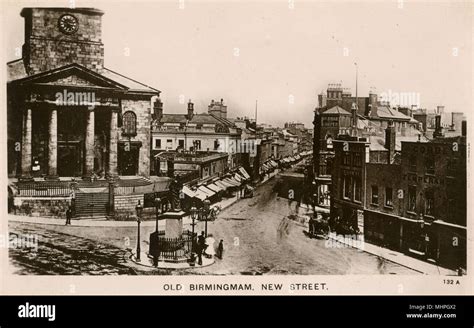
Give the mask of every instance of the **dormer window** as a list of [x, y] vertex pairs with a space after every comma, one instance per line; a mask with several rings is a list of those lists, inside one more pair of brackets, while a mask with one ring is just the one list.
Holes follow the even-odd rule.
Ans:
[[137, 124], [136, 119], [136, 115], [133, 111], [128, 111], [123, 114], [123, 128], [122, 126], [123, 131], [123, 135], [128, 136], [136, 136], [137, 132], [136, 131], [136, 126]]

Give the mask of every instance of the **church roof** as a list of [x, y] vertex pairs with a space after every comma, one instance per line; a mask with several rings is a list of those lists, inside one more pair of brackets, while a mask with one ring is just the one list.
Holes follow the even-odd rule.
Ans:
[[102, 73], [95, 72], [79, 64], [75, 63], [68, 64], [51, 70], [32, 75], [27, 75], [22, 58], [7, 63], [7, 82], [24, 83], [40, 81], [43, 82], [49, 82], [54, 81], [55, 78], [62, 79], [67, 76], [76, 76], [81, 75], [84, 79], [89, 79], [94, 82], [99, 82], [99, 86], [104, 86], [103, 82], [109, 87], [117, 87], [128, 92], [160, 93], [160, 91], [154, 88], [127, 77], [104, 67]]
[[161, 92], [161, 91], [151, 87], [147, 85], [130, 78], [109, 69], [104, 67], [104, 71], [103, 71], [102, 75], [123, 85], [127, 87], [130, 91], [138, 91], [157, 92]]

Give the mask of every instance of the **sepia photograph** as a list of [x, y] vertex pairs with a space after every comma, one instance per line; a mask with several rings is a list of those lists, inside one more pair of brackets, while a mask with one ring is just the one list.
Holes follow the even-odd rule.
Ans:
[[[365, 284], [392, 279], [390, 293], [403, 293], [403, 279], [415, 279], [421, 289], [430, 290], [430, 283], [420, 286], [422, 280], [432, 278], [449, 292], [471, 293], [472, 219], [469, 215], [469, 140], [472, 103], [472, 3], [468, 1], [187, 1], [1, 1], [4, 70], [2, 98], [5, 143], [2, 149], [2, 206], [0, 245], [6, 257], [1, 269], [5, 277], [66, 276], [169, 276], [199, 276], [199, 281], [187, 280], [186, 291], [265, 291], [283, 287], [252, 285], [254, 276], [285, 284], [285, 291], [342, 291], [331, 278], [363, 279]], [[183, 292], [179, 284], [163, 288], [174, 293]], [[5, 282], [1, 289], [28, 288]], [[236, 277], [223, 284], [221, 277]]]

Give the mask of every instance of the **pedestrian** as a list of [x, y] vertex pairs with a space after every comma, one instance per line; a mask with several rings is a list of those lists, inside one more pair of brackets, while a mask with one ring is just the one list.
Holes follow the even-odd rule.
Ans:
[[198, 238], [198, 250], [197, 248], [198, 254], [198, 265], [202, 265], [202, 254], [204, 253], [206, 248], [205, 241], [204, 231], [202, 231], [200, 236]]
[[72, 211], [70, 205], [66, 211], [66, 225], [70, 225], [71, 223]]
[[221, 239], [218, 246], [217, 251], [217, 257], [222, 260], [223, 258], [224, 248], [223, 244], [223, 240]]
[[206, 250], [205, 254], [206, 258], [213, 258], [215, 254], [215, 248], [214, 243], [215, 245], [215, 240], [210, 234], [206, 239]]

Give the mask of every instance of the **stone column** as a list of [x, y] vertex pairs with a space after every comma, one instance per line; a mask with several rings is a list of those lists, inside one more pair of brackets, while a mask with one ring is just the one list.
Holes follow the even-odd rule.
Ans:
[[57, 108], [53, 107], [50, 112], [49, 125], [49, 130], [48, 153], [48, 175], [51, 177], [57, 177], [57, 163], [58, 165], [57, 158], [58, 138], [57, 131], [58, 125]]
[[91, 177], [93, 173], [94, 165], [94, 161], [95, 153], [94, 155], [95, 133], [95, 114], [93, 109], [87, 109], [87, 122], [85, 140], [85, 147], [84, 166], [83, 177], [87, 179]]
[[24, 111], [23, 116], [23, 123], [22, 140], [21, 163], [21, 176], [24, 178], [31, 178], [32, 160], [32, 109], [30, 108]]
[[112, 109], [111, 113], [110, 124], [109, 146], [108, 171], [107, 169], [109, 178], [114, 179], [117, 175], [117, 169], [118, 135], [118, 127], [117, 129], [118, 121], [118, 113], [116, 109]]

